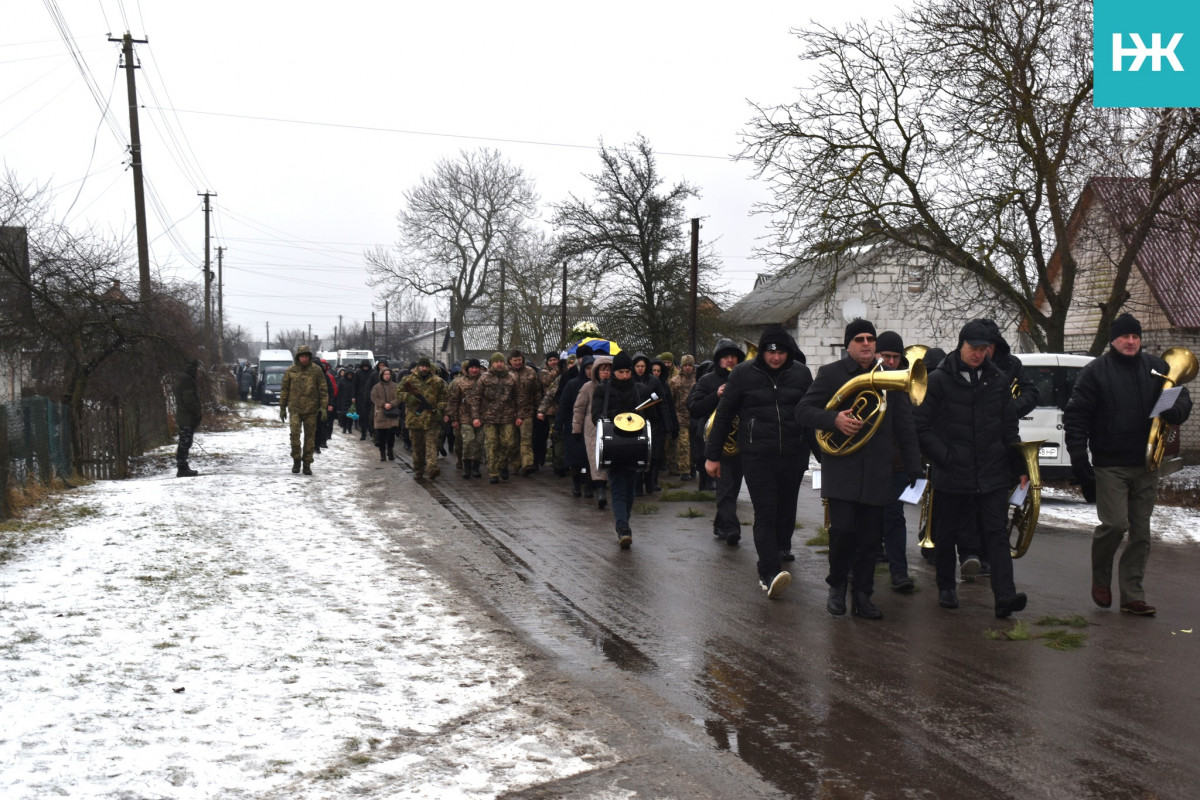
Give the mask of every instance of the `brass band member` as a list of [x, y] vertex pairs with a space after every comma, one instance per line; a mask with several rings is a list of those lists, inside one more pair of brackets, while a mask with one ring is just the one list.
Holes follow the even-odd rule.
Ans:
[[[1013, 399], [1008, 377], [986, 356], [990, 341], [988, 328], [977, 319], [963, 326], [957, 346], [929, 376], [925, 401], [914, 411], [921, 449], [932, 465], [931, 479], [936, 490], [933, 501], [933, 525], [939, 605], [949, 609], [958, 608], [955, 549], [960, 531], [978, 531], [991, 567], [991, 580], [996, 618], [1005, 618], [1027, 606], [1026, 594], [1016, 592], [1007, 529], [1007, 501], [1020, 458], [1013, 445], [1019, 441], [1018, 421], [1008, 410]], [[1021, 486], [1027, 485], [1027, 476], [1020, 475]]]
[[[696, 381], [687, 400], [687, 408], [692, 420], [698, 421], [702, 425], [716, 409], [722, 395], [731, 370], [745, 360], [746, 354], [736, 343], [728, 339], [720, 339], [714, 349], [712, 361], [712, 370]], [[722, 453], [720, 475], [716, 482], [716, 511], [713, 523], [714, 536], [730, 545], [737, 545], [742, 534], [736, 507], [742, 481], [742, 470], [740, 453], [730, 455]]]
[[[1156, 499], [1159, 472], [1146, 469], [1145, 458], [1151, 423], [1150, 413], [1160, 394], [1164, 382], [1150, 371], [1168, 374], [1168, 366], [1162, 359], [1141, 351], [1141, 323], [1130, 314], [1121, 314], [1110, 327], [1110, 350], [1087, 365], [1078, 376], [1064, 417], [1065, 441], [1075, 473], [1084, 487], [1085, 496], [1094, 495], [1100, 524], [1095, 528], [1092, 546], [1092, 598], [1099, 607], [1111, 607], [1111, 585], [1114, 559], [1127, 530], [1129, 538], [1119, 563], [1120, 611], [1141, 616], [1155, 615], [1157, 609], [1146, 603], [1142, 584], [1150, 548], [1150, 519]], [[1160, 414], [1163, 422], [1180, 425], [1189, 416], [1192, 404], [1187, 389], [1183, 387], [1173, 406]]]
[[705, 452], [707, 474], [719, 478], [726, 461], [722, 452], [735, 415], [739, 420], [737, 439], [742, 469], [754, 508], [754, 543], [756, 548], [759, 583], [770, 599], [776, 599], [791, 581], [791, 574], [782, 569], [781, 554], [790, 553], [795, 524], [798, 491], [807, 465], [809, 449], [801, 424], [796, 420], [795, 407], [813, 381], [803, 355], [791, 336], [782, 327], [771, 326], [761, 336], [756, 357], [735, 367], [725, 383]]
[[[878, 558], [884, 509], [892, 501], [893, 449], [899, 447], [906, 470], [914, 482], [922, 473], [910, 403], [898, 400], [899, 392], [888, 392], [888, 407], [874, 434], [860, 449], [845, 455], [822, 455], [822, 497], [829, 501], [829, 562], [827, 611], [835, 615], [845, 615], [847, 582], [853, 581], [852, 613], [867, 619], [881, 619], [883, 615], [871, 601], [874, 585], [874, 569]], [[842, 386], [856, 376], [868, 374], [876, 364], [876, 329], [870, 321], [856, 319], [846, 326], [844, 337], [846, 355], [839, 361], [822, 366], [796, 411], [800, 422], [808, 428], [837, 431], [846, 436], [858, 435], [865, 423], [848, 409], [856, 397], [849, 397], [836, 409], [825, 407]]]

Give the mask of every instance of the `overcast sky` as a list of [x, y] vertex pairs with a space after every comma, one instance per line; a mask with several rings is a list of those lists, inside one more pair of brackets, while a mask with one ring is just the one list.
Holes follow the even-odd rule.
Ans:
[[[756, 240], [767, 234], [767, 218], [749, 213], [767, 194], [748, 163], [732, 161], [756, 103], [786, 103], [807, 80], [793, 28], [860, 18], [883, 21], [894, 16], [897, 0], [843, 0], [835, 5], [749, 0], [737, 4], [615, 0], [587, 7], [563, 2], [421, 2], [370, 0], [349, 3], [143, 0], [44, 1], [6, 0], [0, 35], [0, 158], [5, 169], [52, 192], [56, 214], [76, 228], [93, 225], [134, 241], [132, 177], [127, 168], [128, 102], [117, 42], [126, 30], [150, 43], [136, 46], [138, 91], [153, 268], [165, 277], [201, 281], [204, 246], [203, 191], [214, 191], [212, 257], [224, 246], [225, 323], [243, 325], [257, 339], [270, 330], [307, 327], [327, 341], [341, 314], [345, 324], [383, 318], [382, 301], [367, 285], [364, 250], [394, 242], [401, 194], [441, 159], [468, 148], [495, 147], [533, 178], [544, 206], [590, 189], [582, 174], [596, 171], [598, 141], [620, 146], [643, 133], [659, 155], [660, 171], [669, 183], [685, 178], [703, 191], [686, 212], [703, 219], [703, 240], [716, 242], [726, 288], [743, 295], [766, 265], [752, 256]], [[82, 70], [71, 56], [56, 16], [82, 57]], [[100, 111], [111, 102], [109, 122]]]

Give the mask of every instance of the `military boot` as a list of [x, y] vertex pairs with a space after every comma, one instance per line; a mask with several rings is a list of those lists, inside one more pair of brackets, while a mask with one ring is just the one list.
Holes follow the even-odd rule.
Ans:
[[301, 470], [301, 459], [294, 459], [291, 471], [294, 474], [299, 474]]
[[177, 477], [193, 477], [198, 476], [198, 472], [190, 468], [190, 467], [187, 463], [180, 465], [177, 469]]

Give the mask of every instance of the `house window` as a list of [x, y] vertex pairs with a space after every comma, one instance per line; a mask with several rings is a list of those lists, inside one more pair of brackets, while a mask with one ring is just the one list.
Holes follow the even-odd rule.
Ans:
[[908, 292], [916, 294], [922, 293], [926, 287], [926, 281], [925, 270], [922, 265], [917, 264], [915, 265], [909, 265], [907, 269], [907, 278]]

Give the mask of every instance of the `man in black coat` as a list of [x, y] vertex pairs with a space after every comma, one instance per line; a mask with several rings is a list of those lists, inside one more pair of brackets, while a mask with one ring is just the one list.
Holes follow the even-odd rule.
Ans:
[[201, 362], [197, 360], [190, 360], [178, 378], [174, 388], [176, 407], [176, 421], [178, 432], [177, 459], [177, 477], [194, 477], [198, 475], [198, 471], [191, 469], [188, 463], [190, 448], [193, 443], [194, 433], [202, 418], [202, 406], [199, 398], [197, 378]]
[[359, 416], [358, 423], [361, 434], [359, 440], [366, 440], [372, 427], [372, 410], [370, 398], [372, 371], [370, 362], [364, 359], [360, 363], [358, 371], [354, 374], [354, 393], [356, 409]]
[[[1120, 611], [1141, 616], [1155, 615], [1155, 608], [1146, 603], [1142, 584], [1150, 548], [1150, 520], [1155, 504], [1159, 472], [1146, 468], [1146, 452], [1152, 421], [1150, 414], [1162, 391], [1162, 376], [1170, 372], [1166, 362], [1141, 350], [1141, 324], [1130, 314], [1121, 314], [1110, 327], [1111, 345], [1108, 351], [1088, 364], [1079, 374], [1064, 416], [1065, 442], [1075, 472], [1087, 496], [1095, 498], [1100, 525], [1095, 528], [1092, 546], [1092, 598], [1099, 607], [1111, 607], [1111, 585], [1114, 559], [1127, 530], [1130, 537], [1119, 562]], [[1192, 406], [1187, 388], [1182, 388], [1173, 405], [1159, 414], [1164, 423], [1179, 425], [1188, 418]]]
[[[746, 359], [746, 354], [736, 343], [728, 339], [721, 339], [714, 349], [711, 370], [695, 382], [687, 401], [687, 407], [693, 421], [702, 432], [710, 415], [715, 412], [732, 369]], [[716, 512], [713, 525], [713, 535], [731, 545], [735, 545], [740, 541], [741, 532], [736, 505], [742, 482], [742, 468], [740, 454], [729, 455], [722, 453], [720, 460], [720, 475], [716, 483]]]
[[[632, 358], [623, 351], [612, 358], [612, 379], [599, 383], [591, 402], [592, 414], [591, 424], [595, 425], [602, 419], [613, 419], [619, 414], [630, 412], [638, 414], [645, 420], [647, 414], [657, 411], [656, 405], [637, 413], [637, 407], [650, 400], [651, 393], [646, 384], [637, 382], [634, 378]], [[632, 533], [629, 522], [637, 485], [642, 477], [635, 464], [614, 462], [606, 468], [618, 544], [623, 549], [628, 549], [632, 542]]]
[[[889, 402], [871, 437], [852, 453], [837, 455], [826, 453], [822, 456], [821, 496], [829, 503], [829, 562], [827, 611], [838, 616], [845, 614], [847, 581], [853, 581], [852, 614], [868, 619], [881, 619], [883, 615], [870, 599], [874, 589], [874, 571], [879, 555], [884, 509], [893, 499], [893, 450], [898, 447], [911, 483], [922, 475], [920, 456], [909, 403]], [[825, 408], [829, 402], [850, 379], [870, 373], [876, 366], [876, 332], [872, 323], [858, 318], [847, 325], [844, 335], [845, 356], [837, 362], [821, 366], [813, 383], [796, 409], [800, 423], [812, 429], [838, 432], [842, 438], [860, 436], [865, 421], [851, 409], [858, 395], [849, 395], [833, 408]]]
[[719, 479], [724, 462], [723, 447], [735, 417], [739, 420], [737, 438], [741, 464], [754, 509], [754, 535], [759, 583], [771, 600], [777, 598], [791, 581], [791, 574], [782, 569], [782, 557], [790, 557], [799, 488], [807, 466], [809, 449], [803, 426], [796, 419], [795, 408], [813, 381], [803, 355], [791, 336], [779, 326], [772, 326], [762, 333], [755, 359], [735, 366], [725, 383], [705, 452], [705, 472]]
[[[1009, 496], [1023, 465], [1018, 451], [1011, 446], [1019, 442], [1018, 420], [1009, 410], [1013, 399], [1010, 379], [986, 355], [991, 342], [987, 326], [975, 319], [963, 327], [956, 347], [929, 376], [926, 397], [914, 413], [922, 453], [930, 462], [933, 487], [933, 529], [939, 602], [943, 608], [958, 608], [955, 548], [961, 535], [977, 533], [990, 564], [996, 618], [1005, 618], [1026, 607], [1026, 594], [1016, 592], [1007, 529]], [[1027, 486], [1027, 475], [1020, 475], [1020, 485]]]

